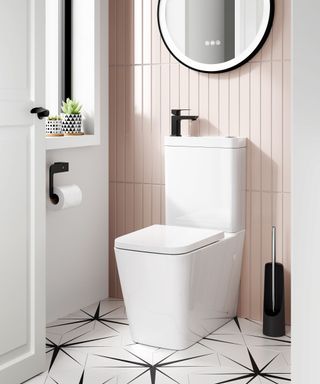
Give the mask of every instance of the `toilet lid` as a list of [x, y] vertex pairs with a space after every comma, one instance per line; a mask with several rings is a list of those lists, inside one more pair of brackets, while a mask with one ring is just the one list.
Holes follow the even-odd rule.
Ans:
[[187, 227], [182, 227], [162, 225], [154, 225], [118, 238], [115, 241], [115, 247], [121, 249], [144, 252], [166, 254], [181, 254], [188, 253], [200, 248], [216, 242], [224, 238], [224, 232], [218, 230]]

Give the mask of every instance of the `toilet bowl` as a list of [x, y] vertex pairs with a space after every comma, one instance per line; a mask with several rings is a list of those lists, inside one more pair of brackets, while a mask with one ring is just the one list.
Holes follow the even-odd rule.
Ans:
[[154, 225], [115, 239], [115, 250], [117, 265], [132, 337], [135, 342], [152, 346], [177, 350], [187, 348], [226, 323], [236, 315], [245, 231], [246, 171], [246, 140], [241, 138], [227, 137], [166, 137], [165, 142], [165, 179], [166, 225]]
[[223, 325], [236, 316], [244, 236], [244, 231], [232, 234], [226, 234], [221, 231], [186, 227], [166, 226], [155, 225], [116, 239], [115, 244], [116, 258], [132, 337], [135, 342], [147, 345], [177, 350], [187, 348]]

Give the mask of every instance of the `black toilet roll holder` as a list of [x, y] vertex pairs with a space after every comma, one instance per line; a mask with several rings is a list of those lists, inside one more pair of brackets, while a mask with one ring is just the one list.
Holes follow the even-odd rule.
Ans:
[[59, 196], [54, 193], [54, 175], [57, 173], [61, 173], [68, 172], [69, 170], [69, 163], [65, 162], [56, 162], [50, 166], [49, 173], [49, 195], [51, 202], [56, 206], [59, 202]]

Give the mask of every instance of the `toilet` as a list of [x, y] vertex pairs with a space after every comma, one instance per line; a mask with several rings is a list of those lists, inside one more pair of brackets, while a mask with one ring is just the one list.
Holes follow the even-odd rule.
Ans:
[[132, 338], [134, 342], [156, 347], [175, 350], [186, 349], [236, 317], [245, 231], [246, 169], [246, 139], [231, 137], [165, 137], [165, 184], [166, 225], [154, 225], [115, 239], [115, 254]]

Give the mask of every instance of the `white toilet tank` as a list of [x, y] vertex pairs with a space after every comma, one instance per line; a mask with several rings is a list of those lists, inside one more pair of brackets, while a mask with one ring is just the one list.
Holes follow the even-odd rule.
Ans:
[[165, 172], [166, 194], [166, 224], [171, 225], [218, 229], [228, 233], [237, 232], [245, 229], [246, 173], [246, 139], [229, 137], [165, 137]]

